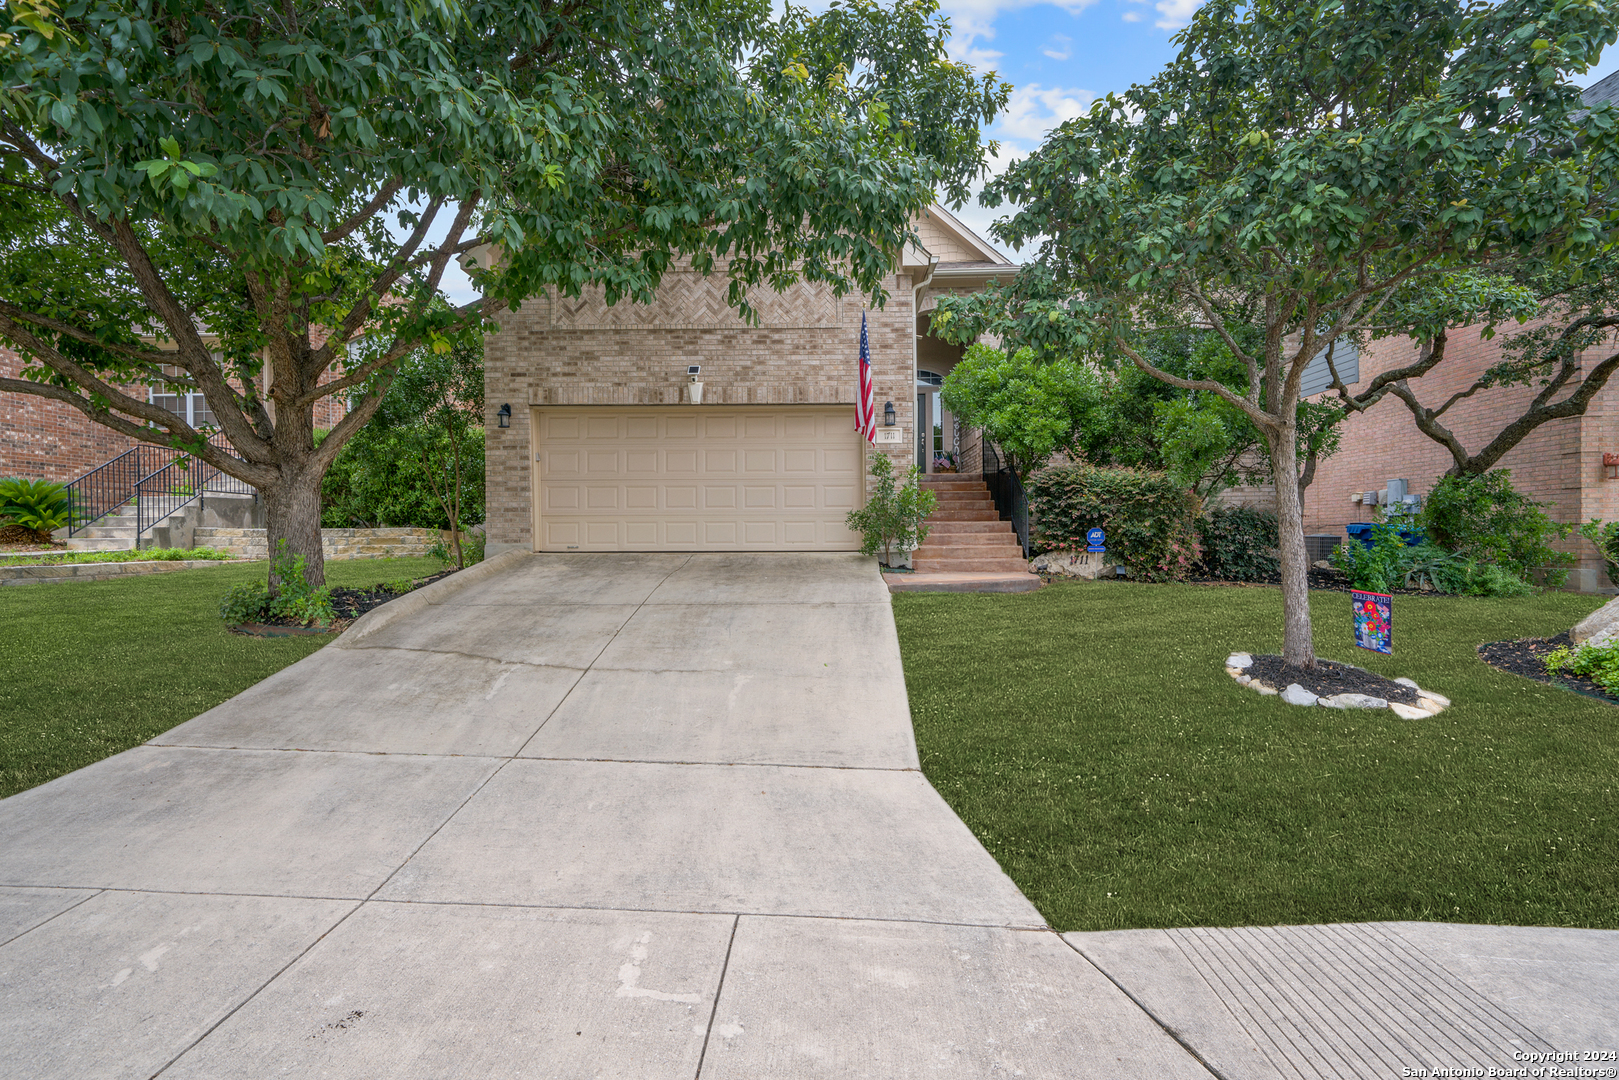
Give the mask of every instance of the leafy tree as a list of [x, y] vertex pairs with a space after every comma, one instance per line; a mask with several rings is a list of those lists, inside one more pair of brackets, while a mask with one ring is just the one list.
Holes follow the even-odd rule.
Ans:
[[[28, 361], [23, 378], [0, 380], [0, 390], [50, 397], [129, 437], [182, 448], [257, 488], [267, 505], [269, 543], [304, 558], [309, 582], [324, 582], [319, 516], [320, 479], [345, 444], [374, 417], [404, 357], [424, 346], [441, 352], [482, 329], [490, 313], [553, 286], [569, 296], [599, 286], [609, 302], [650, 300], [663, 272], [679, 260], [730, 277], [730, 303], [750, 317], [752, 291], [811, 279], [885, 300], [881, 283], [920, 211], [938, 195], [959, 203], [987, 160], [977, 131], [1005, 102], [1007, 86], [947, 60], [934, 0], [850, 1], [815, 15], [791, 6], [777, 18], [766, 0], [685, 3], [434, 0], [71, 0], [58, 16], [47, 0], [27, 0], [0, 28], [0, 335]], [[158, 381], [204, 394], [230, 449], [124, 388]], [[475, 258], [483, 299], [456, 307], [443, 302], [439, 287], [450, 259]], [[350, 398], [350, 412], [317, 442], [313, 409], [330, 396]]]
[[[1100, 101], [986, 188], [986, 198], [1019, 204], [995, 234], [1009, 245], [1039, 242], [1038, 271], [987, 297], [940, 302], [970, 335], [986, 331], [1044, 347], [1087, 350], [1105, 361], [1126, 361], [1174, 387], [1216, 395], [1245, 415], [1265, 437], [1276, 482], [1286, 661], [1307, 668], [1315, 663], [1308, 604], [1307, 560], [1299, 501], [1298, 407], [1302, 371], [1323, 348], [1388, 324], [1390, 304], [1416, 283], [1527, 251], [1558, 253], [1596, 244], [1613, 209], [1603, 182], [1619, 164], [1612, 124], [1581, 122], [1579, 92], [1567, 75], [1584, 71], [1619, 31], [1615, 0], [1357, 1], [1310, 6], [1283, 0], [1210, 0], [1177, 39], [1181, 52], [1152, 82]], [[1210, 378], [1184, 378], [1155, 365], [1145, 346], [1158, 332], [1197, 329], [1218, 333], [1245, 370], [1240, 389]], [[1372, 379], [1368, 394], [1432, 368], [1444, 355], [1429, 348], [1410, 366]], [[1421, 323], [1414, 303], [1403, 331], [1431, 343], [1448, 321]], [[1251, 314], [1259, 342], [1247, 346], [1227, 328], [1237, 314]]]
[[1082, 435], [1096, 428], [1102, 405], [1103, 388], [1097, 372], [1082, 363], [1066, 358], [1037, 363], [1033, 349], [1023, 348], [1010, 354], [983, 344], [973, 344], [946, 377], [940, 393], [944, 406], [963, 423], [979, 429], [1008, 455], [1010, 466], [1023, 477], [1058, 451], [1077, 452]]
[[[1499, 335], [1502, 358], [1466, 387], [1434, 405], [1425, 405], [1408, 379], [1395, 380], [1386, 389], [1408, 408], [1419, 431], [1447, 449], [1454, 462], [1447, 477], [1482, 476], [1539, 427], [1554, 420], [1582, 416], [1619, 367], [1619, 247], [1610, 246], [1574, 263], [1548, 258], [1523, 259], [1508, 265], [1512, 275], [1496, 279], [1497, 292], [1513, 301], [1506, 310], [1491, 312], [1481, 334], [1487, 339], [1497, 337], [1503, 316], [1514, 316], [1523, 327]], [[1491, 390], [1523, 386], [1538, 387], [1534, 397], [1498, 429], [1488, 433], [1483, 445], [1471, 450], [1444, 418], [1454, 406]], [[1619, 123], [1608, 108], [1590, 117], [1592, 125]], [[1612, 184], [1610, 176], [1594, 178], [1599, 183]]]

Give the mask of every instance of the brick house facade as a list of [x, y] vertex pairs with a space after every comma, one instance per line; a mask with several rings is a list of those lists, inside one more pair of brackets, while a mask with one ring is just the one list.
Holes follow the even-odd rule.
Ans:
[[[0, 393], [0, 476], [68, 482], [101, 465], [134, 446], [137, 441], [87, 419], [82, 412], [65, 403], [23, 393]], [[199, 394], [189, 403], [180, 395], [138, 384], [118, 388], [133, 397], [145, 397], [181, 414], [191, 409], [193, 418], [200, 416], [204, 405]], [[315, 405], [316, 426], [330, 429], [347, 411], [346, 401], [327, 398]], [[21, 378], [22, 361], [13, 351], [0, 344], [0, 376]], [[323, 382], [340, 377], [335, 373], [328, 373]]]
[[[1344, 536], [1344, 523], [1373, 520], [1376, 508], [1351, 501], [1352, 494], [1385, 489], [1390, 479], [1408, 479], [1411, 493], [1425, 496], [1454, 462], [1448, 450], [1419, 432], [1405, 404], [1390, 394], [1371, 408], [1344, 420], [1340, 452], [1322, 462], [1305, 497], [1305, 532]], [[1577, 524], [1596, 518], [1612, 520], [1619, 516], [1619, 480], [1606, 480], [1602, 454], [1619, 452], [1619, 384], [1610, 383], [1590, 404], [1585, 415], [1545, 423], [1503, 457], [1496, 467], [1510, 469], [1515, 488], [1548, 505], [1547, 512], [1556, 521]], [[1481, 338], [1479, 326], [1450, 332], [1445, 361], [1411, 385], [1421, 402], [1433, 406], [1466, 389], [1486, 370], [1503, 359], [1497, 342]], [[1527, 406], [1539, 387], [1490, 388], [1460, 402], [1440, 419], [1475, 453]], [[1403, 339], [1374, 342], [1360, 352], [1358, 387], [1382, 372], [1414, 361], [1417, 344]], [[1569, 587], [1585, 591], [1610, 590], [1602, 560], [1591, 544], [1575, 536], [1562, 546], [1580, 555], [1580, 565], [1570, 577]]]
[[[891, 403], [895, 420], [876, 446], [903, 469], [918, 461], [931, 468], [916, 421], [919, 406], [939, 413], [935, 438], [959, 445], [954, 423], [933, 404], [937, 386], [917, 382], [921, 360], [933, 375], [945, 375], [961, 353], [926, 335], [926, 318], [939, 292], [978, 286], [1017, 269], [943, 210], [936, 208], [919, 224], [924, 246], [908, 250], [885, 282], [890, 297], [882, 309], [867, 309], [857, 293], [836, 297], [825, 285], [801, 283], [782, 293], [755, 291], [760, 324], [750, 327], [726, 304], [726, 275], [677, 269], [666, 275], [652, 303], [606, 305], [599, 289], [576, 299], [544, 294], [497, 316], [500, 327], [485, 347], [487, 521], [490, 550], [849, 549], [859, 542], [840, 527], [851, 483], [862, 485], [865, 471], [854, 426], [861, 316], [865, 315], [879, 416]], [[691, 437], [697, 458], [670, 449]], [[693, 403], [692, 366], [699, 369], [701, 400]], [[502, 406], [510, 406], [510, 427], [499, 427]], [[806, 463], [800, 481], [792, 480], [795, 459]], [[760, 470], [752, 481], [744, 474], [750, 461]], [[580, 424], [599, 427], [599, 444]], [[720, 475], [735, 462], [735, 478]]]

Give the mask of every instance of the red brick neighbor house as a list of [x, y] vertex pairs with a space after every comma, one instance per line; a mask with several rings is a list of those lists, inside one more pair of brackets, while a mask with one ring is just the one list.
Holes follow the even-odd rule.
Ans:
[[[599, 291], [574, 299], [544, 294], [498, 316], [502, 328], [485, 342], [488, 551], [843, 551], [859, 549], [861, 539], [844, 526], [845, 515], [863, 503], [867, 463], [855, 420], [861, 319], [866, 318], [879, 418], [877, 447], [903, 469], [916, 462], [929, 474], [954, 465], [967, 475], [979, 472], [978, 441], [939, 406], [938, 387], [963, 352], [930, 335], [930, 314], [941, 294], [980, 289], [993, 279], [1008, 281], [1019, 269], [943, 209], [934, 206], [917, 226], [922, 245], [909, 248], [887, 278], [887, 306], [870, 310], [856, 293], [839, 298], [821, 284], [801, 283], [779, 295], [764, 289], [754, 295], [761, 323], [748, 327], [725, 302], [727, 277], [680, 269], [666, 275], [653, 303], [606, 306]], [[1009, 561], [1015, 543], [998, 534], [994, 557]]]

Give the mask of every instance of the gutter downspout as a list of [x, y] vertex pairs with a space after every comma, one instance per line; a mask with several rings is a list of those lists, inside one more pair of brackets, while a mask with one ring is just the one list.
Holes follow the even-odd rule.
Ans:
[[[915, 414], [915, 387], [919, 356], [919, 340], [921, 335], [915, 326], [915, 321], [919, 316], [918, 308], [920, 291], [928, 286], [932, 281], [939, 263], [939, 257], [928, 251], [929, 261], [926, 275], [913, 286], [912, 362], [910, 371], [908, 391], [913, 411], [913, 454], [915, 449], [915, 440], [921, 437], [921, 418]], [[924, 472], [928, 471], [924, 465]]]

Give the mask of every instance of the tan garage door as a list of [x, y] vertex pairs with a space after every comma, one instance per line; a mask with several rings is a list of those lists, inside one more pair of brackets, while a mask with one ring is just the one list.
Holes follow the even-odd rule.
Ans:
[[550, 551], [858, 550], [859, 538], [844, 527], [846, 513], [860, 504], [862, 451], [851, 407], [686, 407], [538, 407], [533, 410], [536, 461], [538, 550]]

